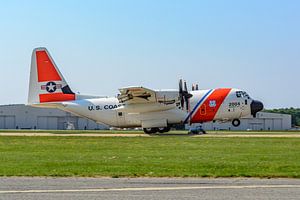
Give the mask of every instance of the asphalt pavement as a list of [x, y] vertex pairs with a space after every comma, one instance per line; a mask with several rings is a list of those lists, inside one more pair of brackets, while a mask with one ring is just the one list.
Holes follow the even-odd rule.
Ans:
[[222, 199], [231, 200], [249, 199], [268, 200], [300, 199], [300, 179], [275, 179], [219, 178], [215, 179], [211, 178], [55, 178], [33, 177], [2, 177], [0, 180], [0, 200], [6, 200], [10, 199], [19, 200], [24, 199], [28, 200], [37, 199], [49, 200], [56, 199], [70, 199], [74, 200], [85, 199], [107, 199], [111, 200], [128, 199], [138, 200], [141, 199], [145, 200], [156, 199], [203, 199], [218, 200]]

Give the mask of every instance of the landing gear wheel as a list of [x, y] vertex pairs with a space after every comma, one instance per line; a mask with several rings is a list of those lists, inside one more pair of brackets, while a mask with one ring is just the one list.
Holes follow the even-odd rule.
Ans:
[[171, 127], [165, 127], [165, 132], [169, 132], [171, 129]]
[[158, 128], [143, 128], [143, 131], [147, 134], [153, 134], [159, 131]]
[[232, 121], [232, 125], [235, 127], [238, 127], [240, 124], [241, 123], [239, 119], [235, 119]]
[[158, 132], [161, 133], [169, 132], [170, 131], [170, 127], [165, 127], [163, 128], [158, 128]]
[[166, 128], [158, 128], [158, 132], [160, 133], [164, 133], [165, 132], [164, 129]]

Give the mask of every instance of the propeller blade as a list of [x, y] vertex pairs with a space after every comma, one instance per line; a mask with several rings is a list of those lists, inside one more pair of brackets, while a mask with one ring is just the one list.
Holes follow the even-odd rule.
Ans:
[[188, 92], [187, 83], [187, 82], [182, 80], [181, 78], [179, 81], [179, 97], [181, 105], [182, 110], [183, 109], [186, 108], [187, 111], [189, 111], [189, 97], [190, 99], [193, 95]]
[[184, 107], [184, 96], [183, 92], [184, 94], [183, 89], [183, 82], [181, 78], [179, 81], [179, 97], [181, 105], [182, 110]]
[[187, 96], [185, 96], [186, 110], [189, 111], [189, 97]]
[[179, 83], [179, 93], [182, 94], [183, 88], [182, 78], [181, 80], [180, 78]]
[[186, 81], [184, 81], [184, 91], [187, 93], [188, 92], [187, 85]]

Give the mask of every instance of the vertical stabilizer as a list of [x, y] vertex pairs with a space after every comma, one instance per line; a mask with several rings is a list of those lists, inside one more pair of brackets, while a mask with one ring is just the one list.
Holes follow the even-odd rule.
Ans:
[[70, 101], [75, 100], [76, 96], [72, 91], [62, 75], [59, 70], [46, 48], [37, 48], [33, 50], [31, 61], [30, 80], [28, 99], [28, 104], [38, 104], [42, 103], [53, 102]]

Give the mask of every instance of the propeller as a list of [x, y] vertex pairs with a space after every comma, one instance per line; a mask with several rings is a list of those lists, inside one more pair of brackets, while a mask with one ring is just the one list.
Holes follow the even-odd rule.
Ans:
[[185, 106], [187, 111], [189, 111], [189, 100], [193, 95], [188, 92], [187, 83], [181, 79], [179, 81], [179, 96], [182, 109], [184, 109], [184, 104]]

